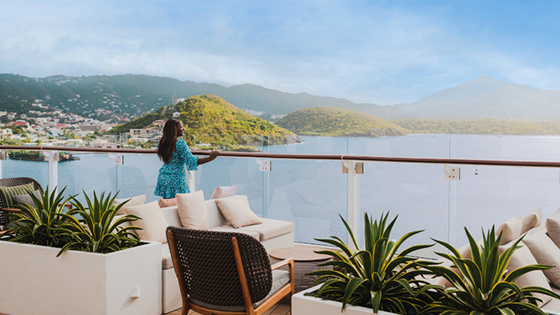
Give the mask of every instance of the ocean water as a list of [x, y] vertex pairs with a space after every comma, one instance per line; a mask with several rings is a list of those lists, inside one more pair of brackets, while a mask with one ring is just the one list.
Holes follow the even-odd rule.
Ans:
[[[467, 227], [476, 237], [480, 237], [480, 231], [519, 215], [523, 216], [536, 208], [542, 208], [544, 218], [560, 208], [560, 170], [552, 168], [461, 166], [461, 179], [456, 181], [444, 180], [444, 165], [365, 162], [364, 174], [359, 176], [359, 209], [377, 218], [383, 211], [399, 216], [393, 234], [396, 238], [412, 230], [426, 230], [413, 239], [412, 243], [431, 243], [431, 237], [460, 246], [467, 242], [462, 228]], [[216, 186], [237, 186], [237, 193], [248, 195], [253, 212], [261, 216], [295, 222], [295, 241], [317, 243], [316, 238], [327, 238], [331, 235], [345, 236], [345, 231], [339, 215], [346, 218], [348, 200], [347, 193], [347, 175], [342, 173], [342, 161], [272, 160], [272, 172], [260, 172], [255, 159], [241, 158], [219, 158], [211, 163], [200, 166], [195, 175], [196, 190], [202, 189], [207, 200]], [[306, 142], [300, 144], [266, 147], [260, 147], [264, 152], [303, 154], [343, 154], [412, 157], [550, 161], [560, 161], [560, 137], [548, 136], [413, 135], [401, 137], [366, 138], [302, 137]], [[67, 194], [78, 194], [77, 198], [83, 200], [82, 192], [119, 192], [119, 197], [129, 197], [141, 194], [147, 194], [147, 201], [158, 200], [153, 194], [160, 162], [155, 155], [126, 154], [124, 165], [114, 165], [108, 154], [77, 154], [80, 160], [59, 163], [59, 187], [66, 187]], [[2, 177], [27, 176], [35, 178], [45, 187], [48, 182], [48, 162], [2, 161]]]

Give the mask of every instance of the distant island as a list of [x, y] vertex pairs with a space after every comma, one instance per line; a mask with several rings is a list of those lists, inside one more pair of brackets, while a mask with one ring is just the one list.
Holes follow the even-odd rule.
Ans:
[[[9, 153], [9, 158], [13, 160], [37, 161], [42, 162], [47, 160], [46, 156], [42, 153], [38, 151], [13, 151]], [[70, 152], [60, 152], [60, 162], [67, 161], [80, 160], [80, 158], [73, 156]]]
[[453, 120], [405, 119], [387, 120], [359, 112], [337, 108], [309, 108], [296, 111], [279, 120], [276, 124], [300, 135], [359, 137], [361, 136], [372, 137], [400, 136], [410, 134], [483, 134], [506, 135], [560, 135], [560, 120], [541, 122], [532, 122], [489, 119]]
[[285, 128], [299, 135], [337, 136], [340, 137], [375, 137], [398, 136], [406, 135], [411, 133], [410, 131], [393, 123], [374, 116], [351, 110], [336, 108], [322, 107], [320, 108], [308, 108], [299, 110], [290, 114], [275, 123], [279, 126]]

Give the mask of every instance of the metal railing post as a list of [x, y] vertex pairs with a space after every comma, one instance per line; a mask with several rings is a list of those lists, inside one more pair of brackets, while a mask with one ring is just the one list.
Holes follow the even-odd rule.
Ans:
[[60, 155], [60, 151], [46, 151], [42, 153], [48, 158], [49, 168], [48, 166], [49, 186], [49, 191], [58, 191], [58, 163]]
[[[343, 165], [347, 168], [348, 172], [348, 206], [347, 221], [354, 234], [359, 245], [358, 221], [359, 203], [359, 193], [358, 178], [356, 170], [356, 161], [343, 161]], [[354, 247], [354, 246], [349, 234], [347, 243], [351, 245], [350, 246]]]
[[191, 171], [187, 170], [187, 184], [191, 193], [196, 191], [195, 178], [196, 171]]

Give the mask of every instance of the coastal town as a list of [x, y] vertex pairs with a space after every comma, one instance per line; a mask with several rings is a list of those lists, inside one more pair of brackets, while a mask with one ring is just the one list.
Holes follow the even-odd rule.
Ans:
[[[110, 132], [113, 127], [129, 122], [148, 113], [146, 112], [135, 115], [123, 114], [123, 112], [109, 109], [111, 104], [107, 107], [95, 109], [85, 116], [58, 109], [52, 109], [43, 99], [35, 99], [31, 102], [22, 99], [22, 103], [31, 103], [31, 107], [26, 114], [6, 111], [0, 109], [0, 143], [8, 145], [40, 145], [76, 147], [107, 148], [141, 148], [145, 149], [154, 148], [161, 137], [164, 120], [155, 120], [150, 127], [140, 129], [130, 129], [124, 133], [118, 134]], [[256, 111], [244, 108], [245, 112], [255, 116], [262, 116], [263, 112]], [[174, 98], [170, 101], [174, 104], [185, 100], [185, 98]], [[173, 117], [178, 118], [180, 113], [174, 112]]]

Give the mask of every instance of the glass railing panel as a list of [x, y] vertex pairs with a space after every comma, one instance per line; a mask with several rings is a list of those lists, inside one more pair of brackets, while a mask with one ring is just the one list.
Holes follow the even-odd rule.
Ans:
[[342, 174], [340, 161], [294, 160], [272, 160], [272, 170], [269, 174], [268, 197], [269, 206], [267, 218], [283, 220], [294, 222], [295, 242], [319, 244], [314, 238], [328, 238], [333, 235], [345, 238], [345, 230], [338, 214], [347, 219], [347, 183], [346, 176]]
[[[295, 242], [319, 244], [314, 238], [329, 238], [332, 234], [346, 238], [345, 229], [338, 215], [340, 214], [347, 219], [348, 188], [346, 175], [342, 173], [341, 161], [299, 160], [285, 160], [273, 159], [270, 172], [265, 172], [268, 176], [268, 180], [265, 179], [265, 197], [268, 202], [267, 217], [294, 222]], [[298, 136], [282, 136], [283, 140], [278, 136], [269, 136], [267, 144], [268, 153], [285, 154], [347, 154], [348, 144], [346, 138], [332, 137]]]
[[[364, 224], [363, 217], [366, 212], [375, 219], [380, 219], [382, 213], [390, 212], [389, 218], [393, 218], [398, 215], [397, 221], [392, 232], [392, 238], [397, 239], [409, 232], [417, 230], [426, 230], [414, 236], [405, 243], [405, 247], [417, 244], [433, 244], [432, 238], [447, 241], [449, 237], [449, 182], [443, 178], [443, 165], [392, 163], [385, 163], [367, 162], [364, 166], [365, 173], [359, 176], [360, 191], [359, 196], [359, 238], [362, 245], [364, 238], [363, 230]], [[435, 257], [431, 248], [415, 254], [428, 257]]]
[[119, 192], [118, 198], [127, 198], [145, 194], [146, 196], [146, 203], [160, 199], [160, 197], [154, 195], [155, 185], [156, 187], [159, 169], [162, 165], [162, 163], [159, 159], [156, 154], [124, 154], [124, 164], [115, 166], [115, 174], [116, 188]]
[[84, 201], [82, 190], [84, 190], [88, 195], [92, 195], [94, 190], [97, 194], [103, 192], [109, 193], [110, 192], [114, 194], [117, 190], [117, 169], [112, 160], [107, 153], [75, 153], [73, 156], [80, 159], [58, 163], [58, 183], [59, 188], [66, 187], [65, 193], [73, 195], [78, 194], [78, 200]]
[[204, 191], [205, 200], [208, 200], [217, 186], [237, 186], [236, 195], [246, 195], [249, 201], [251, 210], [260, 216], [266, 216], [265, 209], [263, 205], [263, 183], [265, 176], [264, 172], [260, 171], [255, 159], [246, 158], [218, 157], [212, 162], [198, 166], [198, 171], [195, 172], [195, 189]]
[[507, 167], [461, 165], [461, 179], [455, 182], [456, 188], [456, 205], [454, 243], [459, 247], [466, 244], [467, 240], [463, 227], [467, 227], [476, 239], [481, 239], [481, 228], [488, 231], [494, 224], [496, 228], [502, 223], [516, 216], [525, 216], [534, 209], [540, 208], [543, 213], [543, 218], [547, 218], [560, 207], [560, 195], [558, 194], [559, 170], [554, 168]]
[[[358, 176], [360, 189], [359, 193], [358, 234], [362, 245], [364, 237], [364, 211], [372, 215], [374, 219], [378, 219], [382, 213], [390, 212], [390, 217], [399, 216], [392, 234], [393, 238], [399, 238], [412, 230], [426, 230], [408, 240], [405, 246], [417, 244], [432, 244], [431, 237], [447, 241], [449, 237], [449, 219], [452, 208], [449, 202], [449, 182], [444, 179], [443, 165], [364, 162], [363, 170], [364, 174]], [[449, 158], [450, 142], [448, 135], [421, 135], [396, 137], [371, 138], [367, 137], [348, 138], [348, 150], [350, 155], [362, 155], [401, 157]], [[416, 254], [435, 258], [432, 248]]]
[[2, 168], [2, 178], [21, 177], [30, 177], [38, 181], [44, 189], [47, 187], [49, 182], [48, 172], [49, 166], [48, 161], [45, 161], [44, 155], [37, 151], [8, 151], [9, 157], [5, 160], [1, 160]]

